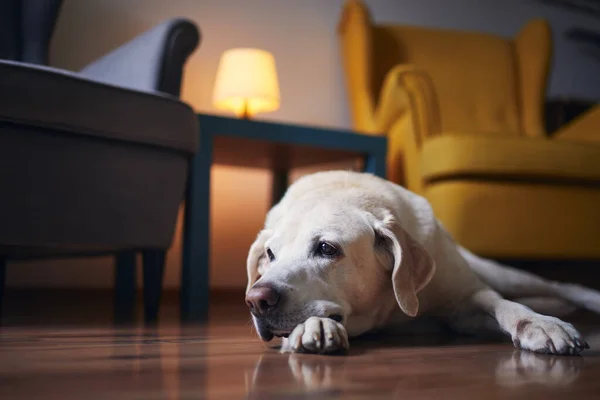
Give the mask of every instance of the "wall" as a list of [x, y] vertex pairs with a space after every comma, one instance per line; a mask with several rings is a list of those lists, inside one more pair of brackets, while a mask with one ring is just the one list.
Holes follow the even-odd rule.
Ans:
[[[170, 17], [185, 16], [197, 22], [203, 33], [202, 45], [188, 62], [182, 97], [200, 112], [214, 112], [210, 102], [212, 86], [219, 57], [224, 50], [234, 47], [253, 46], [270, 50], [276, 57], [282, 95], [281, 110], [263, 115], [264, 119], [325, 126], [349, 128], [350, 124], [338, 55], [336, 26], [343, 0], [102, 0], [66, 0], [57, 27], [51, 50], [51, 64], [75, 71], [97, 57], [163, 20]], [[598, 26], [598, 19], [574, 14], [527, 0], [418, 0], [366, 0], [375, 20], [428, 26], [467, 29], [512, 36], [529, 18], [541, 16], [549, 19], [555, 31], [555, 63], [549, 90], [551, 96], [576, 96], [600, 100], [600, 78], [598, 61], [582, 56], [579, 46], [565, 40], [561, 34], [573, 24], [592, 29]], [[215, 286], [243, 287], [245, 279], [244, 263], [247, 249], [261, 225], [268, 205], [268, 185], [270, 177], [268, 171], [248, 170], [217, 166], [213, 171], [212, 215], [213, 231], [213, 257], [211, 282]], [[79, 260], [21, 263], [8, 270], [8, 283], [15, 286], [59, 286], [110, 287], [112, 278], [110, 259]], [[169, 255], [166, 282], [167, 286], [178, 286], [179, 231]]]

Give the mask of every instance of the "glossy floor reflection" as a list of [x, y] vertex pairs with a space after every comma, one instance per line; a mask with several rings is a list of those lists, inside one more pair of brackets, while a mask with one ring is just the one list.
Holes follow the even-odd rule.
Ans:
[[487, 343], [438, 335], [395, 338], [372, 338], [355, 343], [349, 356], [282, 355], [278, 353], [275, 342], [266, 345], [257, 339], [249, 326], [247, 315], [226, 311], [204, 328], [179, 327], [173, 321], [155, 329], [133, 328], [22, 328], [16, 327], [0, 328], [0, 398], [13, 399], [47, 398], [62, 399], [194, 399], [202, 398], [231, 399], [303, 398], [320, 399], [330, 398], [467, 399], [585, 399], [600, 398], [600, 337], [590, 329], [586, 339], [593, 348], [581, 357], [555, 357], [515, 351], [510, 343]]

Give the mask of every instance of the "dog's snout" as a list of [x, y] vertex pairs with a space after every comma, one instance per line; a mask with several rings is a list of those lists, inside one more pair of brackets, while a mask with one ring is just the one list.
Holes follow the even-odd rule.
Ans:
[[265, 285], [266, 286], [256, 286], [251, 288], [248, 292], [245, 299], [251, 313], [257, 316], [262, 316], [274, 310], [280, 302], [280, 294], [274, 287]]

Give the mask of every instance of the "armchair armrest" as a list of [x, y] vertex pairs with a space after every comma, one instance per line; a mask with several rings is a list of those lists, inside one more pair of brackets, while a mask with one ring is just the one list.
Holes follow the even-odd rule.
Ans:
[[557, 131], [552, 137], [553, 140], [561, 140], [577, 142], [595, 143], [600, 145], [600, 105], [597, 105], [592, 108], [578, 117], [562, 128]]
[[426, 72], [412, 65], [397, 65], [388, 72], [383, 83], [374, 117], [376, 129], [386, 134], [388, 138], [388, 178], [397, 183], [405, 185], [415, 192], [420, 193], [423, 183], [420, 171], [420, 151], [425, 138], [439, 134], [441, 130], [440, 114], [436, 95], [432, 80]]
[[193, 22], [183, 19], [171, 19], [156, 26], [83, 68], [78, 75], [94, 80], [136, 90], [162, 92], [179, 97], [183, 67], [187, 59], [197, 46], [200, 40], [200, 34], [198, 28]]
[[389, 71], [383, 84], [375, 114], [375, 123], [378, 130], [384, 132], [388, 132], [392, 126], [404, 113], [408, 112], [411, 116], [415, 140], [418, 147], [426, 137], [433, 136], [441, 131], [440, 115], [435, 90], [430, 77], [425, 71], [411, 65], [398, 65]]

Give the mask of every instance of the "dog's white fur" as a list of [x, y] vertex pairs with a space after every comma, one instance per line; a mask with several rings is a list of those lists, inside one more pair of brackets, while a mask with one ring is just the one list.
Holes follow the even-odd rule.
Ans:
[[[394, 330], [400, 324], [420, 316], [432, 316], [442, 319], [459, 331], [477, 332], [488, 327], [498, 327], [511, 337], [516, 347], [532, 351], [560, 354], [578, 354], [588, 345], [572, 325], [557, 318], [536, 313], [530, 307], [503, 298], [554, 298], [560, 301], [537, 301], [542, 308], [563, 310], [572, 304], [600, 312], [600, 293], [580, 286], [550, 282], [536, 276], [477, 256], [456, 244], [433, 214], [432, 208], [425, 199], [395, 184], [368, 174], [345, 171], [332, 171], [307, 175], [291, 185], [283, 199], [269, 211], [264, 227], [250, 249], [247, 261], [248, 280], [247, 293], [254, 285], [275, 287], [282, 297], [275, 310], [259, 317], [252, 315], [260, 336], [267, 340], [274, 335], [284, 336], [282, 350], [296, 352], [329, 353], [349, 348], [348, 339], [373, 330]], [[332, 244], [341, 252], [334, 257], [326, 257], [316, 251], [321, 242]], [[274, 256], [273, 262], [265, 255], [268, 248]], [[339, 322], [329, 317], [342, 316]]]

